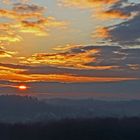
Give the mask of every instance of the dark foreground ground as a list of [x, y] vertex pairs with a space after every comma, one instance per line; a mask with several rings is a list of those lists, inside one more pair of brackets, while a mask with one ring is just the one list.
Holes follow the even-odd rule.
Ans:
[[124, 119], [109, 118], [101, 119], [98, 118], [94, 119], [88, 119], [64, 120], [56, 122], [45, 123], [19, 124], [6, 124], [1, 123], [0, 126], [0, 140], [140, 140], [140, 118], [122, 118]]

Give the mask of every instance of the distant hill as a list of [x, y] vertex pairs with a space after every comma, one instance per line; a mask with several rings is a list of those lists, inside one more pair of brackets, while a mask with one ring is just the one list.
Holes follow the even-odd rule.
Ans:
[[36, 98], [25, 96], [26, 97], [20, 96], [0, 96], [0, 122], [36, 122], [47, 121], [65, 119], [87, 118], [102, 117], [136, 117], [134, 116], [140, 117], [140, 101], [135, 100], [131, 101], [104, 101], [89, 99], [74, 100], [70, 99], [49, 99], [42, 101], [41, 101]]

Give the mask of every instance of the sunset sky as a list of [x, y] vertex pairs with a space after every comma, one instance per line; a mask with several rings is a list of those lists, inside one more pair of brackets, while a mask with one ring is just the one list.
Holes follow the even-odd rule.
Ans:
[[[5, 95], [10, 94], [27, 94], [43, 98], [52, 97], [59, 97], [66, 98], [70, 97], [75, 98], [85, 98], [114, 99], [140, 99], [140, 0], [0, 0], [0, 93]], [[21, 90], [22, 88], [26, 90]]]

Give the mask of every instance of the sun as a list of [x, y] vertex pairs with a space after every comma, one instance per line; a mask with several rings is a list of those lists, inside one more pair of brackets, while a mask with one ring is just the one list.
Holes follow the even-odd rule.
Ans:
[[18, 86], [19, 90], [26, 90], [27, 88], [27, 86], [25, 85], [20, 85]]

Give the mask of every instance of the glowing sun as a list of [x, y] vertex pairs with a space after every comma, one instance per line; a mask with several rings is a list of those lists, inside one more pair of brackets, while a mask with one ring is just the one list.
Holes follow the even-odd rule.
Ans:
[[25, 85], [21, 85], [17, 87], [20, 89], [18, 90], [26, 90], [27, 88], [27, 86]]

